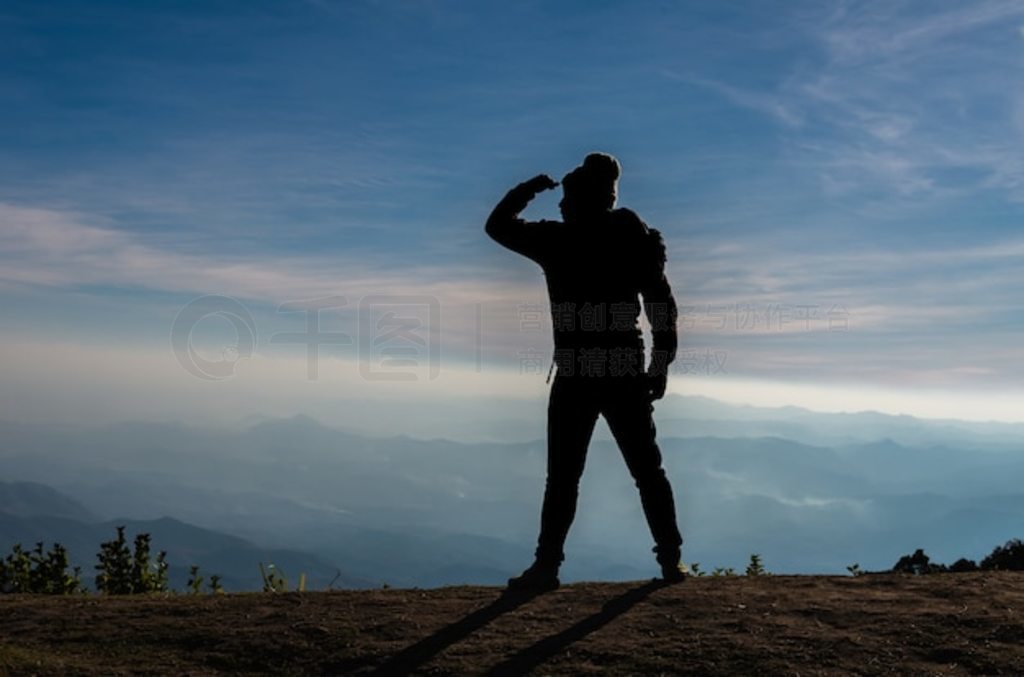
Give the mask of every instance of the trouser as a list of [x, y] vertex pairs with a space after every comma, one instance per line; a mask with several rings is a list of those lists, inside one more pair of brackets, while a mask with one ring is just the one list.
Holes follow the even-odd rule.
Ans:
[[644, 375], [624, 377], [556, 376], [551, 389], [548, 411], [548, 452], [547, 477], [536, 557], [538, 563], [557, 567], [564, 558], [564, 543], [576, 511], [579, 482], [584, 469], [588, 446], [599, 415], [604, 415], [639, 491], [643, 509], [653, 538], [659, 562], [670, 564], [678, 561], [682, 540], [677, 524], [672, 489], [663, 469], [661, 454], [655, 439], [656, 430], [653, 420], [653, 406], [644, 387]]

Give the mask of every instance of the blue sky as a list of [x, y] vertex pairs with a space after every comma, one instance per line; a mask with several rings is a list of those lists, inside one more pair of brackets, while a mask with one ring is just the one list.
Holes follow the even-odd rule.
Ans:
[[[1017, 2], [520, 2], [308, 2], [7, 2], [0, 9], [0, 262], [1, 401], [8, 417], [90, 419], [220, 417], [317, 412], [349, 399], [373, 397], [388, 409], [440, 397], [543, 397], [543, 377], [524, 372], [523, 354], [550, 348], [547, 336], [524, 328], [525, 306], [545, 302], [539, 270], [494, 245], [482, 234], [482, 221], [507, 188], [541, 171], [561, 176], [593, 149], [614, 153], [624, 165], [619, 198], [667, 236], [673, 286], [686, 313], [683, 338], [691, 373], [676, 372], [672, 390], [744, 402], [1017, 420], [1021, 392], [1024, 180], [1024, 6]], [[302, 316], [277, 311], [280, 303], [344, 294], [347, 302], [322, 319], [327, 329], [357, 336], [360, 298], [412, 294], [437, 299], [440, 309], [441, 374], [414, 382], [365, 382], [355, 344], [322, 347], [317, 380], [309, 380], [304, 347], [269, 342], [275, 332], [302, 330]], [[255, 355], [223, 382], [206, 383], [181, 369], [168, 342], [174, 317], [189, 301], [206, 293], [231, 296], [251, 312], [259, 334]], [[196, 329], [196, 341], [216, 355], [232, 328], [213, 320]], [[557, 196], [547, 195], [529, 213], [554, 216]]]

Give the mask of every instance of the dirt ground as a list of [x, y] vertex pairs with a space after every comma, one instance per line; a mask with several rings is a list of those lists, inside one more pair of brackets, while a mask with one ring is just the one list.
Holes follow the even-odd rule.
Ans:
[[876, 575], [853, 577], [772, 576], [768, 577], [692, 578], [671, 588], [648, 582], [575, 584], [530, 599], [504, 597], [493, 587], [455, 587], [426, 590], [397, 589], [270, 594], [251, 593], [210, 596], [83, 597], [0, 596], [0, 674], [208, 674], [222, 672], [293, 674], [590, 674], [881, 674], [1024, 674], [1024, 573], [981, 573], [924, 576]]

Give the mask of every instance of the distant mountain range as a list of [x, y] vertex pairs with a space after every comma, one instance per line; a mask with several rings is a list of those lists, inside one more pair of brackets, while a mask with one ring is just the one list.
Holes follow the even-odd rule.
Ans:
[[[262, 421], [243, 429], [206, 429], [177, 424], [130, 423], [95, 427], [0, 424], [0, 468], [7, 479], [38, 484], [0, 488], [0, 548], [17, 539], [80, 542], [90, 558], [119, 522], [153, 532], [156, 547], [172, 551], [183, 569], [193, 562], [246, 588], [258, 586], [258, 561], [273, 561], [292, 575], [296, 568], [320, 582], [342, 572], [343, 585], [433, 586], [454, 583], [499, 583], [529, 563], [539, 518], [546, 452], [542, 441], [490, 442], [365, 436], [324, 426], [306, 417]], [[665, 465], [676, 489], [687, 558], [705, 566], [743, 566], [751, 553], [759, 553], [771, 571], [795, 573], [842, 573], [854, 561], [867, 569], [884, 569], [919, 546], [941, 562], [987, 554], [993, 546], [1024, 533], [1024, 429], [1016, 425], [933, 421], [876, 414], [821, 414], [789, 408], [768, 410], [676, 396], [657, 409]], [[570, 535], [564, 579], [642, 579], [657, 573], [636, 490], [617, 451], [605, 434], [596, 436], [582, 484], [579, 517]], [[542, 418], [529, 427], [542, 431]]]
[[345, 575], [323, 558], [296, 550], [261, 548], [241, 538], [199, 527], [168, 517], [151, 520], [120, 519], [94, 522], [76, 518], [88, 518], [90, 513], [68, 514], [66, 507], [79, 504], [72, 499], [44, 486], [33, 483], [0, 483], [0, 544], [5, 545], [4, 556], [16, 542], [28, 550], [40, 541], [47, 550], [57, 541], [66, 547], [73, 565], [81, 567], [83, 583], [92, 588], [100, 543], [116, 538], [116, 526], [126, 526], [126, 539], [131, 543], [137, 533], [149, 533], [152, 538], [154, 556], [160, 550], [166, 550], [171, 586], [179, 590], [184, 588], [191, 565], [198, 565], [203, 575], [219, 574], [226, 590], [254, 590], [263, 586], [258, 564], [272, 564], [287, 575], [291, 586], [296, 585], [301, 574], [305, 574], [309, 587], [321, 589], [333, 583], [334, 587], [367, 587], [369, 582]]
[[10, 518], [33, 517], [55, 517], [90, 522], [99, 519], [79, 502], [45, 485], [33, 482], [0, 482], [0, 511]]

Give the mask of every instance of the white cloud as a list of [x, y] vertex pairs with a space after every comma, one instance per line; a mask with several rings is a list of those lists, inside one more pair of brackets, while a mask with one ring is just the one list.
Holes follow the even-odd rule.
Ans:
[[[189, 243], [179, 243], [179, 249], [166, 242], [156, 244], [129, 232], [90, 224], [87, 215], [0, 203], [1, 281], [64, 288], [91, 285], [111, 285], [128, 288], [201, 294], [216, 293], [272, 303], [344, 293], [355, 298], [370, 294], [429, 293], [452, 304], [500, 301], [514, 295], [527, 296], [527, 290], [510, 289], [507, 281], [483, 274], [482, 266], [403, 266], [396, 272], [383, 272], [378, 264], [353, 256], [295, 256], [267, 255], [239, 257], [230, 252], [182, 253]], [[467, 278], [473, 278], [472, 286], [462, 283]]]
[[951, 6], [936, 3], [838, 2], [827, 15], [801, 19], [797, 30], [824, 49], [825, 59], [817, 66], [800, 65], [770, 94], [806, 121], [799, 135], [791, 134], [792, 147], [801, 161], [818, 165], [824, 188], [835, 197], [867, 189], [891, 192], [897, 196], [939, 196], [961, 194], [977, 188], [996, 188], [1016, 200], [1024, 199], [1024, 166], [1005, 139], [1019, 136], [1014, 119], [1014, 98], [1022, 87], [1017, 54], [1008, 48], [1007, 20], [1024, 16], [1024, 4], [999, 0]]
[[[1024, 377], [1016, 366], [1018, 338], [1004, 331], [1007, 309], [1024, 285], [1024, 240], [982, 242], [962, 248], [918, 248], [900, 251], [864, 248], [825, 255], [817, 247], [809, 254], [779, 246], [767, 232], [763, 240], [747, 239], [716, 247], [722, 240], [674, 242], [670, 276], [683, 311], [682, 334], [683, 348], [728, 350], [728, 375], [766, 380], [818, 379], [834, 383], [838, 394], [846, 384], [875, 383], [898, 389], [915, 386], [943, 387], [960, 382], [970, 391]], [[166, 241], [158, 245], [139, 236], [95, 224], [85, 215], [0, 204], [0, 280], [13, 295], [26, 285], [58, 291], [93, 285], [200, 294], [216, 293], [268, 304], [345, 293], [352, 307], [362, 294], [432, 294], [442, 304], [441, 338], [448, 364], [471, 364], [478, 352], [487, 370], [515, 370], [519, 356], [533, 349], [545, 360], [551, 342], [546, 317], [537, 332], [523, 332], [519, 310], [524, 301], [546, 309], [546, 297], [539, 269], [524, 263], [522, 279], [473, 267], [426, 267], [386, 274], [357, 261], [314, 255], [303, 257], [234, 257], [227, 253], [182, 253]], [[70, 378], [77, 370], [94, 371], [121, 358], [89, 356], [73, 361], [78, 367], [40, 361], [44, 372]], [[295, 364], [295, 379], [306, 377], [303, 356], [274, 353], [271, 365]], [[470, 381], [431, 384], [446, 396], [474, 390]], [[354, 314], [331, 319], [330, 330], [356, 331]], [[18, 360], [13, 338], [5, 341], [5, 357]], [[802, 321], [802, 308], [812, 308], [814, 320]], [[253, 387], [276, 389], [269, 380]], [[40, 340], [22, 335], [21, 344]], [[742, 314], [760, 318], [740, 322]], [[279, 323], [298, 319], [277, 317]]]
[[672, 392], [685, 395], [702, 395], [728, 403], [767, 407], [775, 407], [789, 404], [820, 412], [847, 413], [874, 411], [897, 415], [903, 414], [924, 418], [972, 421], [993, 421], [1016, 422], [1024, 421], [1020, 405], [1024, 394], [1019, 387], [978, 391], [952, 387], [918, 387], [898, 388], [863, 385], [789, 382], [776, 380], [730, 379], [709, 377], [675, 381], [669, 386]]
[[766, 114], [790, 127], [799, 127], [802, 122], [802, 118], [797, 111], [793, 109], [782, 98], [769, 93], [737, 87], [728, 83], [701, 77], [681, 75], [672, 71], [664, 71], [665, 75], [672, 79], [699, 86], [716, 92], [738, 106]]
[[[850, 3], [841, 3], [844, 10], [833, 14], [823, 25], [822, 37], [835, 59], [842, 62], [856, 62], [888, 60], [900, 54], [911, 53], [916, 56], [934, 49], [943, 49], [953, 37], [996, 23], [1004, 26], [1007, 19], [1024, 15], [1024, 7], [1015, 0], [978, 0], [948, 11], [935, 11], [936, 3], [907, 4], [882, 0]], [[907, 11], [908, 7], [919, 11]]]
[[[102, 346], [30, 337], [5, 336], [0, 362], [5, 378], [0, 393], [0, 407], [4, 419], [45, 423], [64, 421], [91, 423], [128, 420], [179, 421], [220, 425], [260, 414], [273, 416], [312, 415], [326, 422], [380, 434], [413, 434], [428, 428], [424, 409], [436, 416], [448, 403], [488, 399], [500, 406], [501, 398], [526, 398], [542, 402], [546, 387], [542, 377], [494, 367], [478, 371], [471, 365], [443, 361], [436, 380], [386, 381], [363, 378], [358, 360], [321, 356], [318, 380], [308, 380], [305, 357], [260, 351], [252, 358], [237, 362], [235, 376], [219, 381], [198, 380], [178, 364], [169, 346], [128, 344], [111, 341]], [[448, 427], [450, 436], [459, 437], [461, 432], [439, 422], [432, 429]]]

